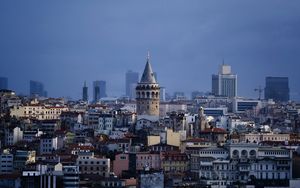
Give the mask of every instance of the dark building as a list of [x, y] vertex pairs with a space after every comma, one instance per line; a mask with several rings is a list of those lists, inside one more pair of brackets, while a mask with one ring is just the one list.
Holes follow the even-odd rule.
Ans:
[[36, 81], [30, 80], [30, 96], [36, 96], [43, 97], [47, 97], [47, 93], [44, 89], [44, 87], [43, 83]]
[[126, 86], [125, 85], [126, 89], [126, 96], [127, 96], [132, 99], [136, 98], [135, 97], [135, 89], [137, 84], [139, 80], [138, 81], [139, 77], [139, 74], [136, 72], [134, 72], [130, 70], [131, 71], [127, 71], [126, 76], [126, 84], [125, 82]]
[[88, 101], [88, 87], [86, 86], [86, 82], [84, 82], [84, 84], [82, 92], [82, 100], [84, 101]]
[[0, 77], [0, 89], [8, 89], [8, 79], [5, 77]]
[[272, 99], [275, 101], [285, 102], [289, 100], [289, 82], [288, 77], [266, 77], [265, 97], [265, 99]]
[[93, 98], [94, 102], [100, 101], [98, 100], [101, 98], [107, 97], [106, 90], [106, 81], [94, 81], [93, 84], [93, 94], [94, 94]]

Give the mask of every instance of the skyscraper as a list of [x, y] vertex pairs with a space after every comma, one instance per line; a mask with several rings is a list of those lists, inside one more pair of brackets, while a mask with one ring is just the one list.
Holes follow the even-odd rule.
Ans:
[[148, 53], [147, 61], [142, 77], [136, 88], [137, 111], [137, 115], [139, 115], [159, 116], [160, 92], [160, 88], [159, 85], [156, 81], [150, 63], [150, 57]]
[[135, 89], [138, 82], [139, 76], [140, 75], [136, 72], [134, 72], [130, 70], [126, 72], [126, 84], [125, 82], [126, 96], [127, 96], [131, 99], [135, 98]]
[[30, 80], [30, 96], [33, 96], [46, 97], [47, 93], [44, 89], [44, 87], [43, 83], [42, 83], [38, 81], [36, 81]]
[[84, 84], [82, 92], [82, 100], [84, 101], [88, 101], [88, 87], [86, 86], [86, 82], [84, 82]]
[[236, 97], [237, 95], [237, 75], [231, 73], [231, 66], [229, 65], [222, 64], [220, 67], [219, 73], [216, 75], [212, 75], [212, 93], [213, 95], [230, 97]]
[[5, 77], [0, 77], [0, 89], [8, 89], [8, 79]]
[[160, 101], [164, 101], [162, 102], [166, 101], [166, 88], [164, 87], [160, 87]]
[[106, 92], [106, 81], [97, 81], [99, 80], [93, 82], [93, 96], [94, 102], [96, 102], [101, 98], [107, 97]]
[[266, 77], [265, 98], [266, 99], [272, 99], [275, 101], [285, 102], [289, 100], [289, 82], [288, 77]]

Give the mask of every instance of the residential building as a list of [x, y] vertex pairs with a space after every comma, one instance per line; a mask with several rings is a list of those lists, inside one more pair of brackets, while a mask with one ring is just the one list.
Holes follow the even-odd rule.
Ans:
[[136, 153], [136, 170], [143, 170], [148, 168], [149, 169], [158, 170], [162, 169], [161, 168], [160, 154], [159, 153], [143, 152], [140, 152]]
[[13, 155], [9, 150], [4, 150], [0, 155], [0, 174], [9, 174], [13, 173], [14, 168], [13, 163], [14, 162]]
[[275, 133], [271, 132], [272, 133], [248, 133], [240, 134], [240, 142], [261, 143], [259, 142], [285, 142], [290, 141], [290, 134], [279, 133]]
[[118, 176], [119, 177], [123, 176], [122, 175], [123, 170], [124, 171], [128, 171], [129, 169], [129, 154], [127, 153], [122, 153], [120, 154], [116, 154], [115, 156], [115, 160], [113, 162], [113, 169], [114, 175]]
[[180, 151], [170, 151], [166, 152], [162, 152], [161, 155], [161, 167], [165, 174], [166, 173], [179, 173], [177, 172], [183, 173], [188, 171], [189, 165], [189, 159], [187, 155], [187, 154], [179, 152]]
[[15, 107], [11, 109], [10, 113], [11, 117], [16, 116], [14, 117], [21, 118], [19, 117], [35, 119], [40, 120], [48, 120], [59, 119], [62, 112], [64, 111], [68, 111], [68, 108], [64, 106], [54, 106], [30, 104], [31, 105], [17, 106], [13, 106]]
[[49, 154], [54, 153], [52, 152], [58, 149], [58, 137], [56, 136], [45, 134], [40, 137], [40, 145], [39, 150], [41, 155], [45, 154]]
[[93, 152], [79, 152], [78, 155], [78, 157], [76, 161], [76, 165], [80, 166], [79, 167], [80, 174], [96, 174], [105, 177], [109, 177], [110, 169], [111, 171], [110, 164], [110, 159], [106, 158], [99, 158], [95, 156]]
[[94, 133], [95, 135], [102, 134], [110, 135], [110, 134], [113, 130], [115, 122], [115, 119], [112, 114], [101, 114], [100, 116], [99, 114], [98, 125], [94, 126]]
[[5, 129], [5, 143], [3, 143], [7, 146], [11, 146], [22, 140], [23, 140], [23, 132], [20, 127], [16, 127], [12, 128], [10, 127]]
[[25, 169], [25, 166], [31, 164], [35, 163], [36, 159], [36, 151], [34, 150], [29, 151], [25, 150], [16, 150], [14, 156], [14, 169], [19, 170], [20, 172]]
[[63, 182], [64, 188], [79, 188], [79, 184], [80, 180], [79, 176], [80, 172], [79, 170], [79, 166], [73, 165], [71, 166], [63, 166], [63, 170], [62, 168], [63, 174]]
[[155, 188], [160, 188], [164, 187], [164, 174], [161, 172], [147, 172], [147, 171], [140, 174], [139, 179], [139, 188], [150, 188], [148, 187]]

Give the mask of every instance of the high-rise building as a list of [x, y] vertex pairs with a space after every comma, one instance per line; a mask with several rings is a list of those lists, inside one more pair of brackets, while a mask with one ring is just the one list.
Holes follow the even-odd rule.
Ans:
[[166, 88], [164, 87], [160, 87], [160, 101], [166, 101]]
[[8, 89], [8, 79], [5, 77], [0, 77], [0, 89]]
[[218, 96], [224, 96], [232, 98], [237, 96], [237, 75], [231, 73], [231, 66], [229, 65], [222, 64], [220, 67], [219, 73], [216, 75], [212, 75], [212, 94]]
[[101, 98], [107, 97], [106, 92], [106, 81], [97, 81], [99, 80], [93, 82], [93, 96], [94, 102], [100, 101], [98, 100]]
[[36, 81], [30, 80], [30, 96], [33, 96], [46, 97], [47, 93], [44, 89], [44, 87], [43, 83], [42, 83], [38, 81]]
[[82, 91], [82, 100], [84, 101], [88, 101], [88, 88], [86, 84], [86, 82], [84, 82], [84, 85]]
[[136, 88], [137, 111], [137, 115], [159, 116], [160, 93], [160, 88], [158, 83], [157, 83], [153, 73], [152, 68], [150, 62], [150, 57], [148, 53], [147, 61], [142, 77]]
[[100, 98], [102, 98], [107, 97], [106, 88], [106, 81], [100, 81]]
[[134, 72], [130, 70], [126, 72], [126, 84], [125, 82], [126, 96], [127, 96], [131, 99], [135, 98], [135, 89], [138, 82], [139, 76], [140, 75], [136, 72]]
[[285, 102], [289, 100], [289, 82], [288, 77], [266, 77], [265, 98], [266, 99], [272, 99], [275, 101]]

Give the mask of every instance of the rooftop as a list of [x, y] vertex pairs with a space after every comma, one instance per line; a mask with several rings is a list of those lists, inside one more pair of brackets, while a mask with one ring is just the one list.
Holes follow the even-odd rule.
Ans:
[[150, 57], [149, 56], [149, 52], [148, 54], [147, 61], [142, 77], [140, 83], [145, 83], [150, 84], [148, 83], [152, 84], [156, 84], [156, 80], [154, 76], [154, 73], [153, 73], [151, 65], [149, 61]]

